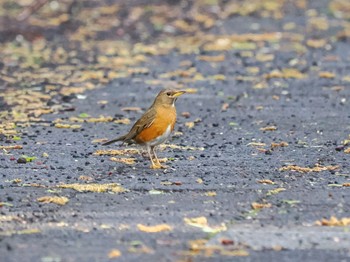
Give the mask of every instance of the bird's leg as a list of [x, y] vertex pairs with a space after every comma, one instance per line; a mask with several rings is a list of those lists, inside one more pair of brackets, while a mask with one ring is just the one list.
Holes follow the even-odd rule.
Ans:
[[161, 167], [159, 168], [164, 168], [164, 169], [168, 167], [166, 166], [161, 164], [155, 152], [155, 146], [153, 146], [152, 145], [151, 150], [155, 158], [156, 164], [157, 165]]
[[[152, 155], [152, 151], [153, 151], [151, 146], [147, 145], [147, 151], [150, 158], [151, 164], [150, 168], [154, 169], [158, 169], [162, 167], [161, 166], [157, 164], [154, 163]], [[157, 162], [159, 162], [158, 160]]]

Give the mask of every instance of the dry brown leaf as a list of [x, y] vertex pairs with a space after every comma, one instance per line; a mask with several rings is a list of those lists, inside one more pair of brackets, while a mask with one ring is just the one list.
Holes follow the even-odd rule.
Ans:
[[18, 149], [23, 149], [23, 146], [21, 145], [9, 145], [7, 146], [0, 146], [0, 150], [3, 149], [7, 150]]
[[342, 186], [345, 187], [350, 187], [350, 183], [343, 183]]
[[204, 194], [207, 196], [213, 197], [217, 195], [218, 194], [214, 191], [209, 191]]
[[111, 259], [115, 258], [120, 257], [122, 253], [117, 249], [112, 249], [108, 254], [108, 258]]
[[196, 183], [201, 184], [203, 183], [203, 180], [201, 178], [197, 178], [196, 181]]
[[285, 166], [279, 169], [279, 171], [293, 171], [302, 173], [315, 172], [319, 172], [328, 170], [331, 171], [338, 169], [339, 169], [339, 166], [337, 165], [322, 166], [318, 164], [316, 164], [315, 167], [311, 168], [307, 167], [302, 167], [295, 165], [291, 165]]
[[287, 142], [281, 141], [283, 142], [276, 143], [272, 142], [271, 145], [272, 150], [273, 148], [282, 147], [287, 147], [289, 144]]
[[319, 77], [322, 78], [328, 78], [332, 79], [335, 78], [335, 74], [331, 72], [323, 71], [321, 72], [319, 72]]
[[227, 110], [229, 107], [229, 103], [224, 103], [221, 108], [221, 111], [227, 111]]
[[250, 146], [259, 147], [263, 147], [267, 145], [265, 143], [257, 142], [251, 142], [246, 145]]
[[129, 165], [132, 165], [136, 163], [135, 161], [137, 160], [134, 158], [121, 158], [111, 157], [110, 160], [115, 162], [122, 163]]
[[200, 55], [202, 56], [197, 56], [197, 59], [201, 61], [212, 62], [221, 62], [225, 60], [225, 56], [224, 55], [210, 56], [204, 55]]
[[143, 110], [139, 107], [124, 107], [120, 109], [123, 111], [133, 111], [140, 112]]
[[114, 123], [119, 124], [123, 124], [127, 125], [130, 124], [130, 119], [126, 118], [122, 118], [124, 119], [118, 119], [113, 121]]
[[261, 203], [253, 202], [251, 205], [254, 210], [265, 208], [270, 208], [273, 206], [269, 203]]
[[309, 39], [308, 41], [307, 39], [306, 45], [313, 48], [323, 48], [327, 43], [328, 42], [324, 39]]
[[349, 226], [350, 224], [350, 217], [348, 218], [343, 218], [339, 219], [334, 216], [331, 216], [329, 220], [325, 219], [322, 219], [315, 222], [316, 225], [323, 226]]
[[114, 150], [115, 149], [103, 150], [97, 150], [97, 151], [92, 154], [94, 155], [123, 155], [134, 154], [138, 154], [139, 152], [139, 150], [130, 148], [131, 149]]
[[86, 181], [90, 181], [94, 180], [92, 177], [84, 175], [82, 175], [78, 177], [79, 180]]
[[261, 179], [263, 180], [259, 180], [256, 182], [263, 184], [271, 184], [272, 185], [276, 183], [268, 179]]
[[48, 203], [52, 203], [60, 205], [64, 205], [69, 202], [69, 199], [67, 197], [53, 196], [44, 196], [37, 199], [38, 202]]
[[268, 54], [262, 53], [258, 53], [255, 58], [257, 59], [255, 60], [262, 62], [266, 62], [274, 60], [274, 56], [275, 58], [274, 54]]
[[286, 190], [285, 188], [274, 188], [276, 189], [269, 190], [266, 195], [269, 196], [277, 194]]
[[128, 191], [119, 184], [116, 183], [100, 184], [95, 183], [87, 184], [80, 184], [75, 183], [71, 184], [62, 184], [57, 186], [58, 188], [73, 189], [80, 192], [95, 192], [100, 193], [109, 192], [120, 193]]
[[193, 128], [195, 124], [194, 122], [187, 122], [186, 121], [185, 126], [189, 128]]
[[66, 128], [77, 129], [81, 128], [81, 125], [74, 125], [66, 124], [56, 123], [55, 126], [57, 128]]
[[152, 226], [148, 226], [141, 224], [137, 224], [137, 228], [141, 231], [149, 233], [155, 233], [168, 231], [172, 231], [172, 227], [170, 225], [166, 224], [161, 224]]
[[281, 70], [283, 71], [277, 70], [272, 71], [264, 76], [266, 79], [277, 78], [289, 78], [302, 79], [307, 77], [308, 76], [293, 68], [285, 68]]
[[350, 147], [346, 149], [345, 148], [344, 153], [350, 154]]
[[276, 131], [277, 129], [277, 127], [275, 126], [268, 126], [266, 127], [260, 128], [261, 131]]
[[106, 116], [101, 116], [97, 118], [90, 118], [86, 119], [86, 122], [93, 123], [108, 122], [114, 121], [113, 120], [114, 118], [110, 116], [104, 117]]
[[188, 225], [195, 227], [201, 228], [204, 232], [213, 233], [215, 233], [227, 230], [227, 228], [225, 224], [223, 222], [221, 225], [217, 226], [209, 226], [208, 222], [206, 218], [206, 217], [201, 216], [203, 217], [188, 218], [184, 218], [184, 222]]
[[207, 218], [202, 216], [203, 217], [188, 218], [184, 218], [184, 222], [189, 225], [196, 227], [203, 227], [208, 226]]

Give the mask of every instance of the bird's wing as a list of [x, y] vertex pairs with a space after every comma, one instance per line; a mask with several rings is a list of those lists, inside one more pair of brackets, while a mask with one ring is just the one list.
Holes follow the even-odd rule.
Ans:
[[128, 141], [132, 140], [143, 130], [151, 126], [155, 119], [156, 114], [156, 110], [153, 108], [149, 108], [141, 117], [133, 126], [129, 132], [125, 137], [124, 141]]

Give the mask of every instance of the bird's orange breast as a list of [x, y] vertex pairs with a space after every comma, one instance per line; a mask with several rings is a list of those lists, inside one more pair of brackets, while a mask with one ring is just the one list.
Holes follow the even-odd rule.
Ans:
[[169, 127], [170, 125], [170, 131], [169, 135], [173, 130], [175, 125], [176, 119], [176, 112], [175, 107], [165, 107], [159, 106], [161, 107], [156, 108], [156, 114], [155, 118], [153, 122], [149, 127], [144, 129], [135, 137], [135, 141], [140, 144], [142, 144], [150, 142], [155, 140], [159, 137], [164, 135]]

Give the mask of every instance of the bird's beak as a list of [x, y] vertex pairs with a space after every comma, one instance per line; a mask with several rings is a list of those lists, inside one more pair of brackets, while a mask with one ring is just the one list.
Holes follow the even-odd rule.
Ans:
[[172, 96], [174, 98], [176, 98], [184, 94], [185, 93], [187, 92], [183, 90], [178, 90], [180, 91], [176, 91]]

